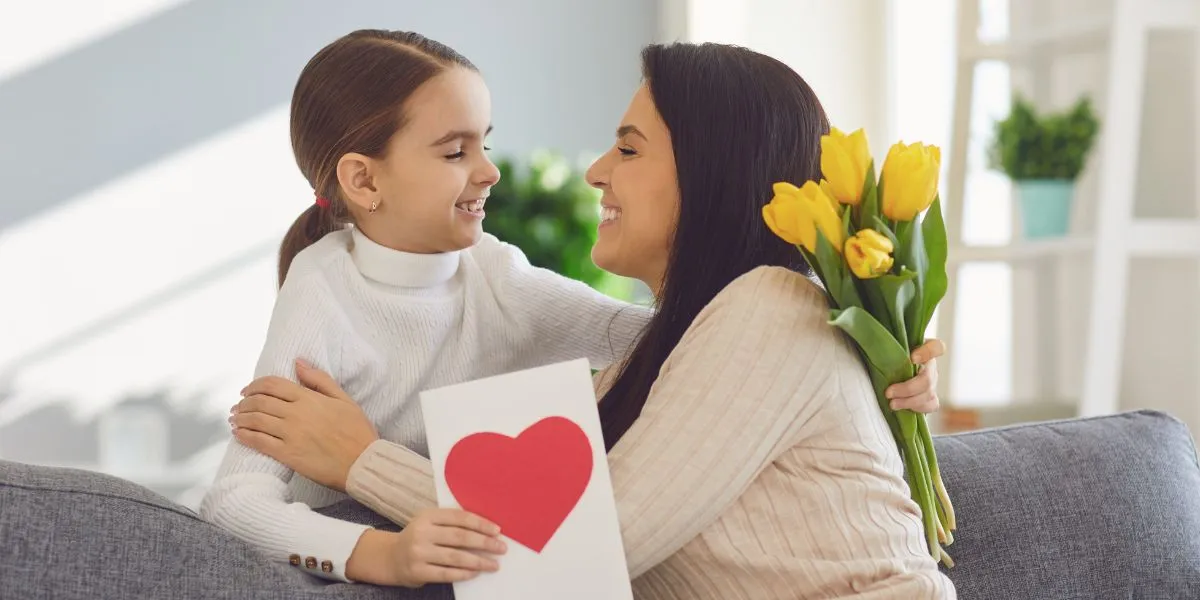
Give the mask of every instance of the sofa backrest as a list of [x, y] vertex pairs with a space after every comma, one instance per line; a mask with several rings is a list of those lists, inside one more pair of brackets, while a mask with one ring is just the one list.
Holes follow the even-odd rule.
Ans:
[[1037, 423], [934, 438], [942, 474], [957, 513], [956, 542], [947, 548], [957, 565], [946, 571], [963, 599], [1031, 600], [1200, 598], [1200, 470], [1193, 438], [1183, 423], [1157, 411], [1138, 411], [1104, 417]]

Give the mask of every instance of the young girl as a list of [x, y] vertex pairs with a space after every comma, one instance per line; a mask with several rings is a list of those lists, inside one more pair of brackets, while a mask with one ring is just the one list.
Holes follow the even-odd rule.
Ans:
[[[324, 48], [312, 58], [299, 77], [291, 104], [291, 140], [299, 168], [316, 191], [316, 199], [287, 233], [280, 252], [278, 297], [255, 376], [275, 375], [295, 381], [297, 359], [332, 374], [360, 404], [382, 437], [426, 454], [426, 442], [417, 395], [427, 389], [584, 356], [598, 369], [624, 355], [649, 319], [651, 311], [613, 300], [577, 282], [531, 266], [519, 250], [483, 233], [484, 206], [500, 174], [484, 152], [491, 119], [490, 94], [475, 66], [452, 49], [411, 32], [355, 31]], [[412, 550], [413, 538], [379, 532], [313, 512], [347, 496], [297, 475], [277, 461], [232, 441], [215, 481], [201, 507], [202, 516], [259, 547], [271, 557], [323, 578], [384, 584], [409, 583], [382, 564]], [[493, 526], [449, 510], [434, 537], [443, 540], [441, 552], [459, 548], [503, 552]]]

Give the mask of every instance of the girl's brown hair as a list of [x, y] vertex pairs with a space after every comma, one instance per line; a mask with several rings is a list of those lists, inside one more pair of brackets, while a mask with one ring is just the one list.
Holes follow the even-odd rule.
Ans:
[[423, 84], [452, 66], [478, 71], [468, 59], [447, 46], [416, 33], [384, 30], [358, 30], [344, 36], [323, 48], [309, 61], [299, 76], [292, 98], [290, 124], [292, 146], [298, 166], [318, 197], [328, 200], [326, 208], [314, 203], [298, 217], [285, 236], [279, 252], [278, 281], [281, 286], [295, 255], [324, 236], [352, 222], [352, 216], [339, 191], [336, 169], [340, 157], [353, 152], [376, 158], [382, 157], [391, 138], [404, 127], [406, 118], [402, 111], [404, 103]]

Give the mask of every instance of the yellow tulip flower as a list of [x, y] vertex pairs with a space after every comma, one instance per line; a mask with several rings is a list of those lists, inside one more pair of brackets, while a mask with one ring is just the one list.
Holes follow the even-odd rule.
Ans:
[[822, 136], [820, 141], [821, 151], [821, 168], [824, 176], [830, 183], [833, 198], [838, 202], [850, 205], [858, 205], [861, 201], [867, 173], [871, 160], [867, 139], [863, 130], [859, 129], [848, 135], [836, 128], [832, 128], [829, 134]]
[[890, 219], [897, 221], [911, 221], [929, 206], [937, 195], [940, 170], [940, 149], [934, 145], [927, 146], [921, 143], [906, 145], [901, 142], [893, 145], [889, 151], [882, 169], [882, 211]]
[[819, 187], [834, 210], [840, 217], [845, 206], [838, 202], [831, 184], [826, 179], [822, 179], [819, 184]]
[[815, 225], [802, 205], [807, 201], [801, 197], [799, 188], [787, 183], [776, 183], [774, 187], [775, 195], [769, 204], [763, 207], [763, 216], [769, 228], [778, 236], [790, 244], [797, 245], [803, 245], [805, 240], [815, 240]]
[[816, 253], [818, 227], [836, 251], [841, 252], [845, 236], [840, 215], [834, 207], [838, 206], [820, 188], [816, 182], [808, 181], [801, 189], [787, 183], [777, 183], [774, 187], [775, 195], [770, 203], [763, 208], [764, 219], [775, 234], [789, 243], [803, 246], [809, 252]]
[[878, 277], [887, 273], [893, 265], [894, 260], [891, 254], [894, 248], [890, 239], [884, 235], [872, 229], [865, 229], [859, 231], [853, 236], [846, 240], [844, 253], [845, 259], [852, 272], [860, 279], [870, 279]]

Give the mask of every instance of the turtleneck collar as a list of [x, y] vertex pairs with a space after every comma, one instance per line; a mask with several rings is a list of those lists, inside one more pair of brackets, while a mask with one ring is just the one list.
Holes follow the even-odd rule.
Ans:
[[351, 251], [353, 261], [361, 273], [368, 279], [390, 286], [413, 288], [425, 288], [440, 285], [449, 281], [459, 269], [460, 252], [429, 254], [416, 254], [395, 250], [381, 245], [371, 240], [357, 228], [352, 228], [353, 244]]

